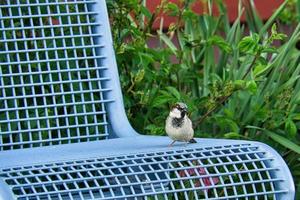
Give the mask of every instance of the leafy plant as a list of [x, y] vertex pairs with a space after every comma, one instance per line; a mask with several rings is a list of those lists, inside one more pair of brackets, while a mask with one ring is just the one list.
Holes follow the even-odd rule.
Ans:
[[289, 25], [299, 22], [300, 16], [299, 17], [300, 1], [298, 0], [289, 0], [287, 4], [287, 5], [279, 16], [279, 20], [283, 23]]
[[[112, 1], [109, 4], [112, 22], [112, 28], [121, 80], [128, 117], [135, 129], [142, 132], [158, 135], [165, 135], [164, 128], [165, 119], [168, 114], [170, 105], [178, 101], [183, 101], [188, 104], [190, 116], [194, 121], [196, 137], [201, 137], [254, 139], [267, 143], [277, 149], [284, 158], [292, 171], [296, 184], [300, 183], [299, 164], [300, 136], [298, 132], [300, 125], [299, 107], [300, 97], [300, 84], [299, 80], [300, 66], [300, 52], [294, 47], [300, 36], [300, 26], [294, 27], [293, 33], [287, 36], [279, 30], [277, 20], [285, 10], [288, 1], [284, 2], [266, 22], [262, 22], [257, 13], [252, 0], [247, 8], [240, 1], [237, 19], [231, 24], [227, 17], [227, 10], [221, 1], [214, 1], [219, 10], [219, 16], [212, 16], [212, 2], [207, 0], [207, 12], [201, 15], [193, 12], [192, 8], [194, 1], [180, 1], [176, 4], [163, 1], [152, 14], [145, 6], [142, 1], [131, 0], [125, 3]], [[178, 16], [176, 22], [171, 24], [167, 30], [163, 30], [164, 18], [158, 18], [162, 12], [169, 15]], [[159, 20], [161, 27], [156, 33], [152, 31], [153, 23]], [[158, 44], [154, 46], [149, 46], [149, 41], [156, 37], [160, 38]], [[244, 12], [247, 16], [246, 24], [241, 23], [241, 17]]]

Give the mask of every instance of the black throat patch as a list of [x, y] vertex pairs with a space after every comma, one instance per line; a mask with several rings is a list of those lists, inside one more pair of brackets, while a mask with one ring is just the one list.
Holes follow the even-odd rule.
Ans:
[[179, 118], [173, 118], [172, 121], [172, 126], [176, 128], [179, 128], [183, 125], [184, 119], [183, 117]]

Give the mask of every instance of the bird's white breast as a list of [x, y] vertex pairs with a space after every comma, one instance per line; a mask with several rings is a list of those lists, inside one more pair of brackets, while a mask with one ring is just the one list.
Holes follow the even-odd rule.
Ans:
[[194, 131], [192, 127], [192, 123], [190, 119], [186, 116], [185, 116], [183, 120], [183, 124], [179, 127], [174, 127], [176, 126], [172, 125], [172, 119], [174, 119], [170, 116], [169, 115], [166, 121], [166, 127], [165, 125], [166, 132], [171, 139], [178, 141], [186, 141], [186, 142], [192, 139], [194, 134]]

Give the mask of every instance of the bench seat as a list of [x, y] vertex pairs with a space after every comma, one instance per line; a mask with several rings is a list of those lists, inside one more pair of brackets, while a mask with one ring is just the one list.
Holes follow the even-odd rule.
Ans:
[[288, 188], [293, 188], [292, 178], [286, 165], [282, 166], [283, 159], [270, 147], [262, 143], [237, 140], [207, 139], [197, 138], [198, 143], [194, 144], [177, 143], [172, 147], [167, 147], [171, 140], [167, 137], [155, 136], [139, 136], [133, 137], [113, 139], [101, 141], [28, 149], [17, 150], [0, 153], [0, 163], [2, 183], [2, 194], [7, 200], [12, 199], [128, 199], [139, 198], [143, 199], [147, 197], [156, 199], [171, 198], [180, 199], [193, 194], [193, 198], [220, 199], [236, 198], [263, 199], [277, 199], [291, 197]]

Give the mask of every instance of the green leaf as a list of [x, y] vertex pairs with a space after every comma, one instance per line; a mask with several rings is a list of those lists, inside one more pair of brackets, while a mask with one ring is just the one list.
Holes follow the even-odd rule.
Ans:
[[180, 10], [179, 10], [178, 6], [174, 3], [170, 3], [172, 2], [168, 3], [166, 6], [166, 10], [164, 11], [169, 12], [168, 15], [173, 16], [178, 16]]
[[277, 25], [278, 24], [274, 23], [271, 28], [271, 32], [272, 36], [273, 34], [277, 34]]
[[275, 22], [272, 26], [271, 31], [271, 35], [268, 40], [268, 43], [271, 43], [275, 40], [284, 40], [287, 36], [286, 34], [280, 33], [277, 32], [277, 26]]
[[266, 66], [267, 65], [259, 64], [256, 66], [255, 67], [253, 71], [253, 73], [255, 77], [260, 74], [265, 70]]
[[145, 70], [143, 69], [141, 70], [139, 70], [134, 79], [134, 82], [138, 83], [142, 81], [144, 77], [145, 73]]
[[300, 119], [300, 114], [298, 113], [292, 115], [292, 119], [295, 120], [299, 121]]
[[246, 89], [247, 88], [250, 93], [255, 94], [257, 91], [257, 85], [255, 81], [253, 80], [249, 81], [247, 83]]
[[150, 124], [146, 126], [145, 129], [145, 130], [150, 131], [150, 133], [157, 135], [163, 135], [161, 134], [165, 133], [164, 128], [162, 127], [158, 127], [158, 126], [154, 124]]
[[176, 88], [170, 86], [165, 88], [178, 100], [182, 99], [181, 98], [181, 96], [179, 92]]
[[267, 31], [269, 28], [284, 9], [286, 5], [288, 2], [289, 1], [284, 1], [280, 6], [272, 15], [268, 20], [263, 26], [260, 30], [259, 33], [260, 38], [263, 34], [267, 33]]
[[264, 122], [268, 119], [269, 115], [269, 112], [267, 108], [263, 107], [259, 108], [255, 114], [257, 120], [262, 121], [260, 122]]
[[182, 16], [183, 14], [183, 18], [186, 20], [196, 19], [197, 17], [196, 13], [190, 10], [184, 10]]
[[266, 65], [268, 64], [268, 60], [262, 56], [259, 56], [257, 60], [259, 64]]
[[163, 33], [159, 31], [157, 32], [161, 40], [169, 47], [171, 51], [175, 54], [177, 53], [177, 48], [174, 44], [169, 37], [168, 37]]
[[223, 137], [231, 139], [234, 138], [239, 138], [240, 136], [240, 134], [235, 132], [230, 132], [223, 135], [225, 136]]
[[289, 135], [289, 136], [293, 138], [294, 137], [296, 136], [297, 132], [297, 128], [294, 122], [290, 119], [288, 119], [287, 121], [286, 119], [285, 126], [285, 130]]
[[259, 48], [258, 42], [259, 44], [259, 38], [257, 34], [253, 34], [252, 36], [247, 36], [245, 37], [239, 42], [238, 47], [239, 48], [241, 52], [248, 53], [252, 53], [252, 54], [256, 52]]
[[261, 18], [260, 18], [256, 8], [255, 4], [256, 3], [252, 0], [247, 1], [249, 2], [250, 6], [247, 6], [246, 9], [246, 19], [248, 23], [249, 27], [250, 30], [253, 31], [258, 32], [256, 31], [260, 30], [263, 25], [263, 22]]
[[287, 38], [287, 35], [282, 33], [280, 33], [275, 35], [274, 36], [274, 40], [283, 40]]
[[279, 135], [273, 132], [269, 131], [265, 131], [266, 134], [274, 140], [287, 148], [296, 152], [296, 153], [300, 154], [300, 146], [287, 139], [286, 138]]
[[275, 53], [273, 54], [278, 53], [277, 49], [273, 47], [265, 47], [267, 48], [263, 48], [262, 53]]
[[222, 37], [215, 35], [211, 37], [208, 40], [208, 44], [212, 45], [216, 45], [217, 46], [221, 49], [225, 51], [227, 53], [228, 53], [232, 52], [232, 48], [231, 47]]
[[233, 120], [230, 119], [223, 116], [217, 116], [215, 117], [216, 123], [219, 127], [220, 126], [221, 129], [228, 130], [228, 127], [231, 132], [235, 132], [238, 133], [239, 131], [239, 127], [237, 123]]
[[246, 85], [246, 81], [244, 80], [235, 80], [234, 83], [234, 88], [238, 90], [241, 89], [245, 89]]
[[168, 102], [172, 102], [173, 98], [169, 96], [161, 95], [159, 96], [157, 96], [153, 101], [152, 106], [155, 107], [160, 107], [162, 105], [167, 103]]
[[149, 20], [152, 16], [152, 15], [148, 8], [142, 5], [141, 5], [140, 9], [141, 7], [141, 13], [144, 14]]
[[256, 129], [264, 131], [264, 133], [275, 141], [282, 145], [283, 146], [299, 154], [300, 154], [300, 146], [296, 144], [282, 136], [268, 130], [253, 126], [247, 126], [246, 128]]
[[286, 82], [279, 87], [276, 92], [278, 93], [287, 88], [292, 86], [300, 77], [300, 75], [294, 77], [292, 77]]

